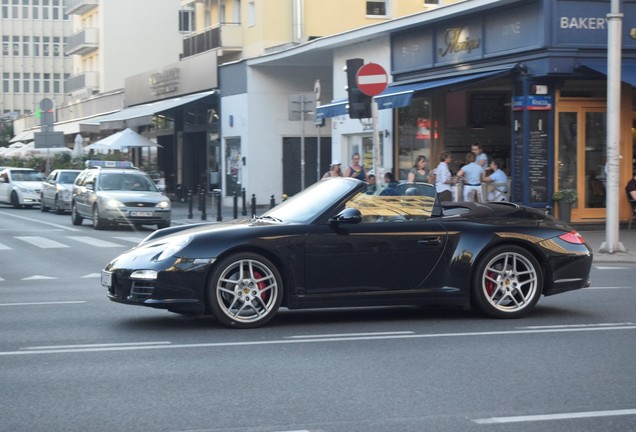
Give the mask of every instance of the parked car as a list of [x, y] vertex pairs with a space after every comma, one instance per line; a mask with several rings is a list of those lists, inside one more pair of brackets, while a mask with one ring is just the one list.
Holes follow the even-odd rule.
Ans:
[[81, 225], [84, 219], [91, 219], [95, 229], [103, 229], [110, 225], [122, 224], [133, 225], [156, 225], [160, 228], [170, 227], [171, 221], [171, 204], [169, 198], [158, 190], [152, 179], [145, 173], [136, 168], [130, 162], [94, 161], [88, 160], [87, 164], [88, 168], [82, 171], [76, 178], [72, 188], [71, 207], [71, 217], [73, 225]]
[[53, 208], [57, 214], [62, 214], [66, 211], [70, 211], [71, 207], [71, 203], [72, 187], [75, 180], [81, 170], [63, 169], [58, 169], [51, 172], [42, 184], [41, 199], [41, 211], [45, 212]]
[[350, 178], [333, 178], [320, 181], [262, 215], [251, 220], [173, 227], [153, 232], [137, 246], [112, 260], [102, 272], [101, 282], [113, 302], [159, 308], [181, 313], [212, 313], [221, 324], [237, 328], [257, 327], [268, 322], [282, 305], [290, 309], [390, 305], [471, 305], [491, 317], [512, 318], [524, 316], [534, 308], [541, 295], [548, 296], [589, 286], [592, 252], [578, 232], [546, 212], [508, 202], [474, 203], [440, 203], [433, 184], [408, 184], [396, 186], [397, 196], [365, 195], [366, 183]]
[[29, 207], [40, 204], [40, 195], [43, 181], [45, 177], [41, 172], [30, 168], [6, 168], [0, 172], [0, 203], [4, 203], [11, 204], [14, 208]]

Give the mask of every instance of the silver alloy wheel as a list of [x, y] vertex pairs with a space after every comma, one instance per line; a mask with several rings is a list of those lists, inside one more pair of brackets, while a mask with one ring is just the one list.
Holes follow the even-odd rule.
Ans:
[[486, 264], [480, 278], [480, 288], [485, 299], [491, 307], [505, 314], [519, 312], [535, 304], [540, 293], [540, 281], [536, 265], [527, 257], [519, 252], [502, 252], [493, 257]]
[[278, 308], [280, 292], [278, 280], [272, 269], [260, 260], [249, 258], [243, 258], [232, 262], [224, 268], [217, 280], [215, 290], [217, 303], [222, 313], [235, 322], [249, 324], [254, 324], [266, 319]]

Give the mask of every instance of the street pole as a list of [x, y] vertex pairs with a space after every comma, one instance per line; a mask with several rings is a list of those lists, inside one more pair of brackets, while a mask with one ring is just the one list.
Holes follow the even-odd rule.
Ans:
[[382, 168], [382, 164], [380, 154], [380, 137], [378, 125], [378, 107], [377, 103], [373, 97], [371, 103], [373, 127], [373, 171], [376, 178], [376, 182], [381, 182], [383, 173], [379, 173]]
[[608, 60], [607, 83], [607, 137], [606, 188], [607, 192], [606, 211], [606, 240], [601, 246], [599, 253], [612, 253], [626, 250], [619, 240], [619, 193], [620, 149], [621, 81], [621, 49], [622, 45], [621, 36], [623, 16], [620, 12], [620, 0], [611, 0], [611, 12], [607, 15], [608, 23]]
[[305, 119], [305, 95], [301, 93], [300, 98], [300, 105], [301, 127], [301, 186], [301, 190], [305, 190], [305, 123], [304, 125]]

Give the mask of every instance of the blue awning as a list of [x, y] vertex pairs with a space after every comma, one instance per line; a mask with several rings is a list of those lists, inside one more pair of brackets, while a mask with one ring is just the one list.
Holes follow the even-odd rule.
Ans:
[[347, 115], [348, 111], [348, 100], [340, 100], [336, 101], [323, 105], [316, 107], [316, 112], [315, 117], [317, 120], [344, 115]]
[[[633, 87], [636, 87], [636, 62], [630, 59], [621, 61], [621, 80], [629, 84]], [[597, 72], [606, 75], [608, 70], [607, 63], [605, 60], [597, 59], [591, 60], [581, 61], [580, 65]]]
[[390, 109], [404, 107], [410, 105], [413, 94], [417, 92], [437, 88], [473, 81], [481, 80], [508, 73], [513, 70], [514, 65], [503, 68], [479, 73], [475, 73], [433, 80], [424, 81], [415, 83], [389, 86], [384, 92], [374, 97], [378, 105], [378, 109]]

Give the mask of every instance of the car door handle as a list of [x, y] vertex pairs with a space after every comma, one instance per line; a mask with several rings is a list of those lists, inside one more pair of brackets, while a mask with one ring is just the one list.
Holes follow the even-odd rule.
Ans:
[[441, 244], [442, 240], [440, 236], [429, 236], [431, 237], [426, 237], [422, 239], [418, 240], [418, 244], [424, 246], [436, 246]]

